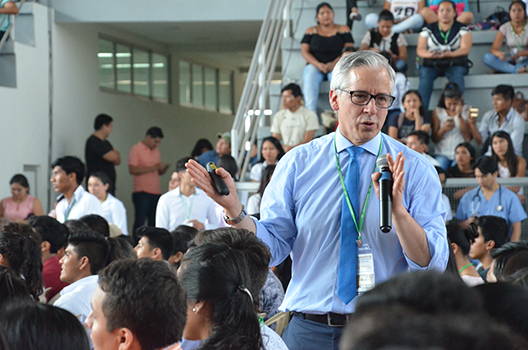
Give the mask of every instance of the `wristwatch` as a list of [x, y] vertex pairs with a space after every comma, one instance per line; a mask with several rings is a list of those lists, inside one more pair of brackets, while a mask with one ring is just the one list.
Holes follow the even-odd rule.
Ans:
[[226, 215], [225, 210], [223, 216], [224, 220], [227, 224], [232, 226], [238, 224], [243, 221], [243, 219], [248, 215], [243, 204], [242, 210], [238, 217], [231, 219]]

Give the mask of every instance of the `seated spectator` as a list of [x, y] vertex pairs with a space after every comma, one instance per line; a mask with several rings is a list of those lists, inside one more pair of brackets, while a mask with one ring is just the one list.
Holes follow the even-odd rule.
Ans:
[[156, 227], [165, 229], [170, 231], [183, 224], [188, 224], [199, 230], [216, 228], [222, 225], [222, 218], [218, 214], [216, 210], [217, 206], [215, 202], [211, 199], [191, 181], [191, 177], [188, 174], [185, 165], [191, 158], [185, 157], [176, 162], [176, 170], [182, 182], [179, 187], [161, 196], [156, 209]]
[[149, 350], [159, 349], [170, 350], [182, 350], [179, 344], [186, 320], [186, 306], [185, 295], [182, 289], [174, 271], [165, 263], [147, 259], [114, 262], [100, 272], [98, 286], [93, 294], [91, 302], [94, 309], [86, 320], [86, 324], [91, 330], [91, 337], [95, 350], [117, 350], [126, 349]]
[[10, 224], [1, 228], [0, 235], [0, 266], [4, 266], [10, 268], [14, 273], [23, 278], [27, 287], [34, 299], [37, 299], [43, 290], [42, 271], [42, 260], [39, 246], [37, 240], [32, 232], [31, 228], [27, 225], [23, 225], [23, 227], [16, 227], [16, 225]]
[[259, 162], [252, 167], [250, 177], [252, 181], [256, 182], [260, 182], [265, 168], [270, 165], [275, 165], [282, 157], [285, 153], [280, 143], [280, 141], [273, 137], [268, 137], [263, 140], [261, 148], [261, 154]]
[[52, 171], [52, 175], [50, 180], [55, 191], [60, 194], [57, 198], [57, 204], [55, 210], [57, 220], [62, 223], [71, 219], [77, 219], [88, 214], [102, 214], [102, 207], [97, 197], [87, 192], [81, 184], [85, 174], [85, 168], [83, 163], [78, 158], [71, 156], [66, 156], [57, 159], [51, 164]]
[[90, 231], [94, 231], [98, 233], [99, 233], [105, 237], [110, 237], [110, 231], [108, 223], [102, 216], [93, 214], [89, 214], [91, 215], [86, 215], [80, 218], [79, 221], [84, 223], [88, 226]]
[[457, 209], [455, 216], [460, 222], [461, 228], [466, 228], [478, 217], [485, 215], [491, 215], [504, 218], [507, 222], [510, 228], [510, 241], [519, 241], [521, 233], [521, 221], [527, 218], [526, 212], [515, 193], [497, 183], [498, 169], [496, 162], [489, 157], [481, 157], [475, 166], [475, 176], [479, 184], [478, 187], [467, 192], [462, 198]]
[[[317, 5], [316, 10], [316, 19], [317, 25], [307, 29], [301, 43], [301, 52], [307, 63], [303, 71], [303, 85], [305, 93], [306, 108], [312, 112], [317, 113], [317, 103], [319, 95], [319, 88], [320, 84], [325, 78], [331, 82], [332, 72], [341, 55], [342, 49], [348, 46], [353, 47], [354, 43], [349, 27], [345, 25], [339, 25], [334, 23], [334, 14], [333, 9], [330, 4], [323, 2]], [[298, 89], [299, 93], [295, 93], [290, 89], [292, 93], [287, 96], [283, 93], [283, 100], [284, 108], [290, 108], [298, 104], [294, 104], [295, 100], [301, 95], [300, 89], [297, 85], [294, 89]], [[284, 146], [295, 146], [303, 140], [302, 137], [297, 144], [291, 144], [282, 139]], [[286, 105], [285, 97], [288, 97], [291, 101], [290, 105]], [[273, 134], [277, 132], [272, 126], [272, 136], [279, 138]], [[305, 139], [303, 143], [308, 142], [311, 138]], [[286, 152], [290, 149], [288, 147], [284, 147]], [[313, 130], [309, 128], [304, 131]]]
[[417, 56], [423, 59], [421, 65], [419, 72], [420, 77], [419, 84], [419, 90], [422, 95], [425, 108], [428, 109], [430, 100], [432, 94], [434, 81], [439, 76], [444, 75], [452, 82], [457, 83], [463, 94], [464, 88], [464, 77], [468, 72], [468, 57], [472, 44], [472, 35], [465, 25], [456, 20], [455, 4], [451, 1], [447, 0], [440, 2], [438, 9], [439, 14], [438, 22], [434, 21], [423, 29], [419, 37], [417, 47]]
[[[427, 153], [429, 149], [428, 145], [429, 143], [429, 135], [425, 131], [419, 130], [415, 130], [410, 133], [407, 137], [407, 146], [417, 152], [421, 154], [428, 160], [437, 168], [441, 168], [437, 160], [431, 156]], [[442, 172], [445, 178], [445, 171]]]
[[463, 281], [470, 287], [484, 283], [483, 279], [479, 274], [477, 270], [468, 257], [471, 246], [476, 238], [479, 236], [476, 226], [472, 225], [468, 229], [464, 230], [455, 225], [449, 225], [447, 232], [447, 236], [451, 244], [451, 246], [455, 259], [458, 271]]
[[170, 257], [168, 260], [169, 264], [178, 269], [182, 260], [183, 256], [187, 251], [195, 237], [198, 232], [198, 230], [190, 226], [184, 225], [180, 225], [170, 233], [173, 239], [173, 249]]
[[0, 266], [0, 311], [7, 305], [16, 301], [25, 300], [29, 301], [33, 301], [32, 297], [28, 289], [24, 280], [17, 274], [9, 268], [4, 266]]
[[[494, 132], [491, 138], [492, 158], [497, 162], [498, 168], [498, 177], [502, 178], [519, 177], [525, 177], [526, 169], [526, 160], [523, 158], [515, 154], [512, 141], [508, 133], [504, 131], [501, 130]], [[523, 192], [523, 188], [519, 186], [510, 186], [509, 189], [518, 194], [520, 200], [524, 200]]]
[[44, 288], [51, 288], [45, 296], [48, 302], [58, 294], [68, 284], [60, 280], [61, 268], [57, 255], [59, 251], [64, 252], [64, 247], [67, 241], [69, 233], [65, 225], [59, 223], [56, 219], [43, 215], [29, 218], [29, 225], [41, 236], [41, 243], [40, 247], [42, 256], [43, 269], [42, 270], [42, 276]]
[[520, 252], [528, 251], [528, 241], [519, 241], [517, 242], [508, 242], [497, 248], [492, 250], [490, 254], [492, 260], [488, 275], [487, 276], [487, 282], [493, 283], [501, 279], [503, 270], [504, 270], [506, 265], [513, 256]]
[[451, 167], [447, 169], [446, 174], [448, 178], [475, 178], [475, 172], [473, 169], [473, 163], [475, 159], [476, 154], [475, 150], [469, 142], [463, 142], [458, 145], [455, 149], [455, 160], [456, 164]]
[[[424, 20], [420, 12], [425, 6], [425, 0], [413, 0], [409, 1], [401, 0], [385, 0], [383, 9], [390, 11], [394, 18], [394, 25], [392, 29], [393, 33], [403, 33], [411, 30], [420, 31], [423, 25]], [[365, 24], [370, 30], [378, 27], [379, 15], [376, 13], [371, 13], [365, 16]]]
[[487, 274], [492, 264], [492, 259], [490, 255], [490, 252], [504, 245], [508, 240], [509, 229], [506, 221], [502, 218], [484, 215], [478, 218], [475, 223], [469, 225], [468, 230], [477, 231], [478, 234], [473, 241], [469, 253], [469, 257], [480, 261], [477, 271], [483, 280], [487, 281]]
[[[261, 327], [255, 306], [256, 294], [245, 254], [241, 250], [232, 249], [224, 243], [205, 243], [190, 250], [185, 254], [178, 274], [181, 283], [187, 291], [188, 319], [184, 332], [184, 339], [198, 340], [202, 343], [199, 348], [215, 348], [222, 349], [227, 348], [235, 350], [287, 349], [280, 338], [275, 332], [275, 338], [271, 338], [274, 332], [264, 333], [265, 327]], [[198, 347], [194, 344], [191, 348]]]
[[[0, 321], [6, 337], [7, 343], [10, 349], [68, 350], [86, 350], [90, 349], [89, 342], [84, 328], [74, 315], [67, 311], [57, 307], [27, 301], [25, 302], [13, 303], [7, 306], [0, 315]], [[5, 346], [1, 349], [8, 349]]]
[[155, 260], [169, 260], [172, 254], [173, 246], [173, 240], [171, 234], [166, 229], [149, 227], [144, 226], [139, 228], [136, 232], [137, 237], [140, 237], [138, 244], [134, 249], [139, 259], [144, 258], [149, 258]]
[[229, 154], [225, 154], [220, 157], [219, 158], [216, 164], [217, 168], [221, 167], [225, 169], [231, 176], [236, 182], [238, 179], [238, 166], [235, 159]]
[[168, 186], [168, 191], [171, 191], [175, 189], [180, 185], [181, 181], [177, 172], [175, 170], [171, 175], [171, 177]]
[[[486, 53], [483, 57], [484, 64], [497, 71], [505, 73], [523, 73], [527, 72], [528, 60], [528, 32], [528, 25], [526, 9], [526, 3], [519, 0], [514, 0], [509, 7], [509, 16], [511, 20], [501, 25], [497, 33], [491, 48], [490, 53]], [[505, 52], [500, 50], [504, 40], [506, 43]]]
[[262, 176], [260, 181], [260, 185], [258, 191], [253, 195], [249, 197], [247, 207], [247, 212], [251, 214], [260, 214], [260, 205], [263, 194], [266, 187], [269, 183], [272, 175], [275, 169], [276, 165], [267, 165], [263, 170]]
[[449, 82], [445, 87], [440, 97], [437, 107], [433, 110], [432, 119], [432, 137], [435, 144], [435, 150], [434, 148], [435, 157], [439, 162], [444, 170], [448, 169], [455, 157], [455, 150], [456, 146], [462, 143], [471, 141], [473, 136], [470, 131], [467, 122], [469, 115], [470, 106], [464, 104], [463, 94], [459, 85]]
[[403, 96], [403, 107], [405, 111], [393, 116], [389, 122], [388, 135], [396, 139], [397, 139], [403, 143], [407, 143], [407, 137], [414, 131], [422, 131], [427, 134], [429, 134], [431, 127], [431, 123], [430, 114], [425, 109], [423, 105], [421, 96], [419, 92], [415, 90], [408, 90]]
[[[271, 128], [270, 130], [273, 137], [280, 141], [285, 152], [298, 145], [310, 142], [314, 138], [315, 131], [319, 129], [319, 123], [316, 112], [302, 106], [302, 93], [299, 85], [291, 83], [282, 88], [281, 92], [282, 96], [282, 109], [273, 116]], [[319, 92], [319, 83], [315, 82], [309, 82], [305, 80], [305, 89], [308, 84], [316, 84], [317, 97]], [[309, 69], [318, 70], [312, 66], [311, 68], [305, 68], [305, 70]], [[316, 96], [313, 108], [316, 109], [315, 105], [317, 101]], [[305, 66], [310, 67], [310, 65]]]
[[1, 41], [10, 25], [10, 15], [15, 15], [19, 13], [19, 10], [14, 1], [8, 0], [2, 0], [0, 3], [0, 41]]
[[0, 203], [0, 218], [3, 217], [11, 221], [20, 222], [27, 221], [30, 216], [37, 215], [43, 215], [42, 205], [39, 199], [29, 194], [29, 184], [27, 178], [21, 174], [15, 174], [10, 181], [11, 192], [12, 196], [2, 199]]
[[[427, 0], [427, 6], [422, 8], [420, 12], [424, 19], [427, 24], [431, 24], [440, 20], [442, 14], [441, 13], [440, 6], [442, 2], [441, 0]], [[469, 11], [469, 5], [468, 0], [453, 0], [452, 2], [454, 7], [456, 11], [456, 17], [457, 21], [466, 25], [469, 25], [473, 23], [474, 17], [473, 13]]]
[[216, 163], [221, 156], [225, 154], [231, 154], [231, 137], [230, 132], [226, 132], [217, 134], [218, 140], [216, 145], [215, 150], [211, 150], [203, 153], [199, 156], [197, 161], [204, 167], [206, 167], [207, 163], [211, 162]]
[[525, 130], [525, 121], [513, 107], [513, 101], [515, 93], [512, 85], [498, 85], [493, 90], [491, 94], [493, 98], [493, 103], [494, 109], [485, 113], [482, 118], [479, 128], [477, 130], [476, 118], [469, 118], [469, 127], [471, 128], [477, 145], [483, 145], [483, 150], [488, 156], [491, 155], [491, 142], [490, 138], [493, 133], [499, 130], [503, 130], [509, 134], [511, 138], [515, 154], [522, 157], [522, 148]]
[[370, 50], [379, 53], [384, 51], [391, 53], [397, 72], [405, 72], [407, 69], [407, 42], [403, 34], [393, 32], [394, 18], [393, 14], [388, 10], [385, 9], [380, 12], [378, 19], [378, 26], [374, 29], [367, 31], [361, 42], [360, 50]]
[[124, 204], [110, 193], [108, 191], [110, 185], [110, 181], [107, 175], [102, 172], [93, 172], [88, 179], [88, 191], [100, 201], [102, 208], [102, 217], [105, 218], [108, 223], [112, 223], [119, 227], [123, 234], [128, 235], [126, 210]]
[[213, 150], [213, 147], [209, 140], [202, 138], [197, 141], [191, 153], [191, 158], [198, 160], [199, 156], [204, 153]]
[[[394, 60], [391, 53], [383, 50], [380, 54], [388, 60], [391, 67], [396, 73], [394, 91], [392, 95], [395, 97], [393, 104], [389, 107], [383, 128], [382, 127], [382, 132], [388, 134], [389, 127], [390, 121], [400, 115], [400, 113], [404, 112], [403, 103], [403, 97], [409, 88], [409, 82], [406, 77], [403, 73], [396, 70], [396, 66], [394, 64]], [[331, 130], [334, 131], [335, 127]]]

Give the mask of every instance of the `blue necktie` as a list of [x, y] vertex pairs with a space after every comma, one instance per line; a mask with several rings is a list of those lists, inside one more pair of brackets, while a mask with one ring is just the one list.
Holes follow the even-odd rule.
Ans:
[[[357, 242], [358, 234], [357, 229], [351, 214], [344, 194], [343, 193], [340, 242], [340, 257], [339, 262], [337, 294], [340, 299], [347, 305], [357, 294]], [[359, 225], [359, 205], [358, 200], [360, 179], [359, 162], [358, 157], [364, 150], [363, 148], [351, 146], [346, 149], [350, 155], [350, 159], [345, 181], [348, 194], [353, 207], [356, 219]]]

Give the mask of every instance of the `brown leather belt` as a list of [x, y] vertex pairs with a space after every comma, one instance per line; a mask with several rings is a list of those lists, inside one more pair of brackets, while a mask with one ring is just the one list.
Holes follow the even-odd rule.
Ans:
[[331, 327], [344, 327], [348, 322], [351, 314], [343, 314], [331, 313], [320, 315], [313, 314], [309, 314], [294, 312], [294, 314], [304, 319], [327, 325]]

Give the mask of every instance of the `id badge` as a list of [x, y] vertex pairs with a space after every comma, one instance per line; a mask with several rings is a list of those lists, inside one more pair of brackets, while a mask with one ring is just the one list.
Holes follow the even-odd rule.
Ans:
[[357, 290], [359, 296], [371, 289], [375, 286], [375, 277], [372, 251], [367, 243], [362, 246], [358, 248], [357, 281], [358, 285]]

